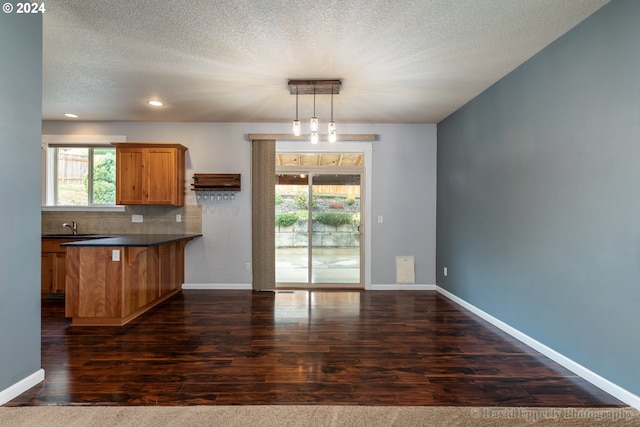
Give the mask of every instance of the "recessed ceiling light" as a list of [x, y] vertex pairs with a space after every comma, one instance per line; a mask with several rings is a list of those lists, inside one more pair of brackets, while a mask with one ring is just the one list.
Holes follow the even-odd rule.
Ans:
[[148, 104], [156, 107], [160, 107], [164, 105], [162, 102], [155, 100], [152, 100], [148, 101]]
[[64, 116], [68, 118], [78, 118], [79, 116], [75, 114], [71, 113], [65, 113]]

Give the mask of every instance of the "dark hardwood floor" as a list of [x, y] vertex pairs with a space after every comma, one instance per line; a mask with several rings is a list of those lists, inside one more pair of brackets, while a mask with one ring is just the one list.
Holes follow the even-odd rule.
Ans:
[[72, 327], [64, 315], [64, 301], [43, 301], [42, 338], [42, 365], [46, 372], [46, 380], [10, 402], [6, 406], [53, 405], [227, 405], [280, 404], [490, 406], [555, 406], [566, 407], [599, 406], [622, 407], [626, 405], [433, 291], [304, 292], [284, 293], [241, 291], [188, 291], [181, 293], [124, 327]]

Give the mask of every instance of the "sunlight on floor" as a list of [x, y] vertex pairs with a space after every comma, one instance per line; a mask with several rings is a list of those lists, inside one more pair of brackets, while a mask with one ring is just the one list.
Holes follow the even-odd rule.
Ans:
[[329, 317], [356, 317], [360, 315], [360, 292], [332, 291], [276, 291], [274, 314], [276, 322], [281, 321], [289, 322], [293, 320], [308, 320], [316, 316]]

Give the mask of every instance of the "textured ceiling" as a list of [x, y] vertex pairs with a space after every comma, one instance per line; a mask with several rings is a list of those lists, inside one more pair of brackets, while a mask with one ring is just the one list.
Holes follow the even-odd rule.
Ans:
[[[44, 33], [43, 119], [60, 120], [66, 112], [76, 113], [84, 120], [248, 122], [289, 122], [295, 114], [295, 97], [289, 94], [288, 79], [342, 79], [340, 94], [334, 97], [334, 114], [337, 122], [364, 123], [437, 123], [608, 2], [603, 0], [186, 0], [161, 1], [155, 0], [55, 0], [46, 2]], [[317, 114], [324, 122], [329, 114], [329, 94], [317, 97]], [[311, 116], [313, 96], [300, 96], [300, 118]], [[166, 105], [156, 110], [145, 104], [149, 98], [160, 98]]]

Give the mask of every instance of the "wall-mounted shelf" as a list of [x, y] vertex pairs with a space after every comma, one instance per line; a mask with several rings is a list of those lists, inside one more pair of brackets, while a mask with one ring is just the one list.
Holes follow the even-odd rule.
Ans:
[[192, 190], [199, 192], [237, 192], [241, 191], [241, 174], [194, 174], [193, 179]]

